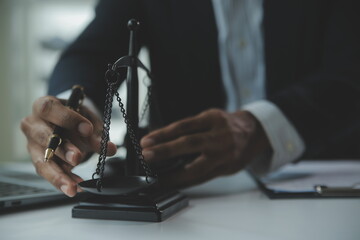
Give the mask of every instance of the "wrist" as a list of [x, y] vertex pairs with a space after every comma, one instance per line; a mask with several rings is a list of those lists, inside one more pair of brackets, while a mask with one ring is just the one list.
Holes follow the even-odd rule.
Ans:
[[243, 124], [244, 128], [249, 136], [248, 144], [248, 148], [253, 152], [254, 158], [272, 149], [271, 146], [270, 142], [264, 129], [261, 123], [260, 122], [251, 112], [241, 110], [233, 113], [237, 118], [243, 122]]

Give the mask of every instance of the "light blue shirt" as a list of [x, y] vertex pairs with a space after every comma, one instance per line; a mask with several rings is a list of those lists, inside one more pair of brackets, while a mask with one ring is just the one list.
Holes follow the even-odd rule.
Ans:
[[264, 50], [262, 24], [263, 16], [263, 0], [212, 0], [218, 32], [218, 41], [221, 72], [224, 88], [227, 94], [227, 111], [235, 111], [241, 109], [251, 112], [261, 123], [268, 137], [272, 147], [273, 153], [270, 162], [264, 163], [265, 159], [258, 160], [253, 162], [253, 166], [258, 173], [264, 173], [275, 170], [287, 163], [295, 160], [301, 156], [305, 149], [303, 141], [293, 126], [277, 106], [269, 101], [265, 100], [265, 73]]

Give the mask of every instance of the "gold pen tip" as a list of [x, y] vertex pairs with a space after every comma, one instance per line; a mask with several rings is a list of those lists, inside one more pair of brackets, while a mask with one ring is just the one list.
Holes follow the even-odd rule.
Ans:
[[52, 158], [54, 151], [53, 149], [49, 148], [48, 147], [45, 151], [44, 160], [44, 162], [46, 162], [50, 159]]

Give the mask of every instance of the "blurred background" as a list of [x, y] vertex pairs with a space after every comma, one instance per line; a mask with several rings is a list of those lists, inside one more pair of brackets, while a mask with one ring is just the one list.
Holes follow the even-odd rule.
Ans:
[[[38, 97], [46, 95], [47, 87], [47, 81], [61, 53], [78, 35], [94, 17], [94, 10], [97, 0], [0, 0], [0, 96], [1, 114], [0, 121], [0, 151], [1, 155], [0, 162], [29, 161], [29, 157], [26, 147], [26, 140], [19, 127], [22, 118], [31, 113], [32, 104]], [[118, 139], [120, 130], [116, 130], [117, 125], [113, 123]], [[141, 87], [141, 97], [145, 94], [143, 87]], [[126, 93], [122, 86], [121, 95]]]
[[26, 148], [26, 141], [19, 127], [21, 120], [31, 112], [32, 102], [37, 98], [46, 94], [48, 78], [62, 51], [84, 28], [94, 16], [94, 10], [95, 0], [0, 0], [0, 29], [1, 33], [0, 44], [0, 94], [1, 114], [0, 135], [1, 161], [28, 161], [29, 157]]

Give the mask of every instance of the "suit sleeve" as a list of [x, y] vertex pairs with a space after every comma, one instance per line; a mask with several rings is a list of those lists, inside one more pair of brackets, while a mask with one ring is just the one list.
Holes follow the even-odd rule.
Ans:
[[75, 84], [80, 84], [84, 86], [86, 94], [95, 104], [99, 110], [103, 111], [103, 106], [105, 95], [105, 83], [104, 76], [108, 63], [114, 63], [120, 57], [128, 54], [128, 44], [129, 32], [127, 28], [127, 23], [130, 18], [139, 18], [138, 7], [137, 1], [131, 0], [113, 1], [115, 0], [101, 0], [97, 6], [95, 12], [96, 14], [94, 19], [82, 33], [64, 52], [54, 70], [49, 82], [49, 95], [56, 95], [69, 89]]
[[329, 10], [328, 20], [325, 25], [322, 66], [316, 73], [299, 80], [297, 84], [293, 85], [285, 90], [269, 96], [269, 100], [276, 104], [285, 114], [294, 125], [304, 140], [306, 145], [306, 150], [304, 158], [313, 158], [321, 156], [326, 157], [359, 157], [360, 141], [360, 32], [359, 24], [360, 22], [359, 5], [358, 1], [332, 1]]

